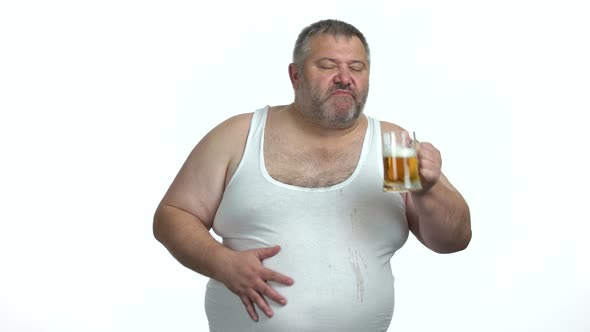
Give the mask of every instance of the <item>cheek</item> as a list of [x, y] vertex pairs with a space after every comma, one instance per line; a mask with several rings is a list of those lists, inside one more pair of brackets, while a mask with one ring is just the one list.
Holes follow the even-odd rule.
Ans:
[[327, 94], [334, 84], [332, 80], [329, 76], [323, 75], [310, 75], [305, 77], [300, 80], [299, 88], [303, 90], [309, 91], [311, 93], [317, 95], [323, 95]]
[[317, 94], [321, 94], [325, 93], [325, 92], [328, 87], [328, 85], [324, 83], [317, 81], [315, 82], [310, 82], [307, 86], [312, 93]]
[[368, 75], [360, 75], [362, 76], [358, 76], [355, 80], [359, 90], [363, 90], [367, 88], [369, 83], [369, 80]]

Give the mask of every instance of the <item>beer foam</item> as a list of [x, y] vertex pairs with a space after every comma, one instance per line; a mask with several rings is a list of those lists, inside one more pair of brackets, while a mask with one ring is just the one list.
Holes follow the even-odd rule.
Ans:
[[392, 156], [392, 147], [389, 145], [384, 145], [383, 148], [383, 156], [390, 157]]
[[388, 146], [384, 146], [383, 149], [383, 155], [389, 157], [394, 157], [394, 156], [398, 157], [407, 158], [416, 156], [416, 151], [414, 148], [406, 147], [394, 147]]
[[416, 156], [416, 151], [414, 148], [402, 147], [396, 147], [396, 155], [402, 157], [412, 157]]

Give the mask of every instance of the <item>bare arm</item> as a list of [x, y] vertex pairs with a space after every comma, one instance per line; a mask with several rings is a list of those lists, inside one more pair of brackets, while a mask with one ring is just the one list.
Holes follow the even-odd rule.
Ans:
[[222, 279], [223, 273], [223, 266], [222, 262], [227, 258], [231, 251], [218, 242], [212, 237], [204, 223], [192, 214], [177, 207], [163, 203], [158, 208], [155, 214], [153, 228], [156, 239], [161, 242], [178, 261], [185, 266], [190, 269], [208, 277], [218, 280]]
[[181, 264], [199, 273], [219, 281], [240, 297], [252, 319], [258, 320], [258, 316], [254, 308], [254, 303], [268, 315], [272, 317], [272, 312], [263, 295], [281, 304], [285, 304], [286, 300], [265, 282], [274, 281], [285, 284], [292, 284], [293, 280], [262, 266], [262, 260], [278, 253], [279, 247], [254, 249], [240, 252], [231, 250], [215, 240], [209, 232], [212, 227], [215, 214], [220, 203], [227, 182], [240, 161], [248, 132], [250, 115], [240, 115], [226, 121], [215, 128], [202, 139], [192, 151], [159, 205], [154, 216], [153, 229], [155, 238], [162, 243]]
[[[217, 265], [221, 258], [227, 255], [228, 251], [211, 236], [209, 232], [212, 226], [214, 216], [223, 194], [225, 178], [234, 150], [219, 137], [232, 133], [231, 128], [240, 122], [230, 119], [209, 132], [197, 145], [190, 154], [157, 208], [154, 218], [153, 229], [156, 239], [162, 243], [180, 263], [193, 270], [209, 277], [216, 278], [220, 272]], [[239, 136], [231, 136], [227, 139], [238, 145]], [[205, 256], [201, 253], [212, 253]]]
[[[471, 227], [469, 207], [462, 196], [441, 171], [442, 163], [440, 152], [430, 143], [424, 142], [419, 144], [418, 155], [419, 172], [422, 186], [422, 190], [403, 194], [406, 202], [406, 214], [410, 230], [427, 248], [439, 253], [450, 253], [465, 249], [471, 240]], [[400, 129], [401, 128], [391, 123], [381, 122], [383, 131]]]
[[426, 191], [413, 192], [410, 194], [406, 194], [406, 202], [407, 216], [410, 228], [412, 232], [425, 246], [438, 253], [451, 253], [465, 249], [471, 240], [471, 233], [470, 214], [469, 209], [465, 201], [458, 191], [451, 185], [443, 174], [441, 174], [439, 180]]

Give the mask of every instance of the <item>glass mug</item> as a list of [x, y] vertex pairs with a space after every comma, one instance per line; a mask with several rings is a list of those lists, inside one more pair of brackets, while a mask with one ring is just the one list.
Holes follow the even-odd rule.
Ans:
[[415, 132], [411, 137], [407, 131], [399, 129], [394, 131], [388, 131], [383, 133], [382, 146], [384, 182], [383, 183], [383, 190], [387, 192], [415, 191], [422, 189], [418, 170], [417, 149], [417, 142], [415, 139]]

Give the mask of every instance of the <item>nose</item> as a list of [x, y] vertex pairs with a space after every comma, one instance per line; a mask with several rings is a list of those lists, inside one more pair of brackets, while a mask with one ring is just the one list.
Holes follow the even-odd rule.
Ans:
[[343, 86], [350, 86], [352, 83], [352, 77], [350, 72], [348, 68], [344, 68], [340, 67], [337, 74], [334, 77], [334, 82], [335, 84], [339, 84]]

